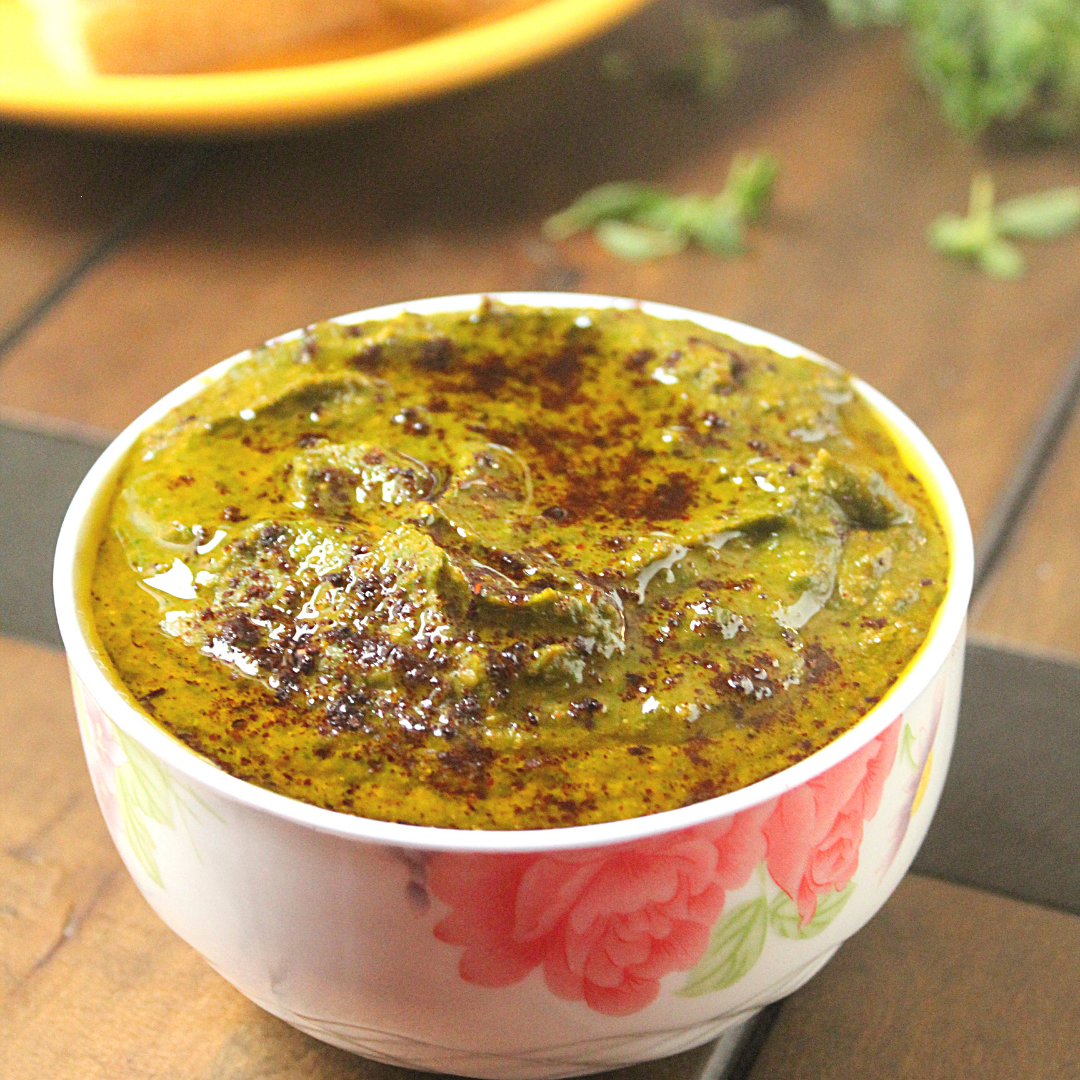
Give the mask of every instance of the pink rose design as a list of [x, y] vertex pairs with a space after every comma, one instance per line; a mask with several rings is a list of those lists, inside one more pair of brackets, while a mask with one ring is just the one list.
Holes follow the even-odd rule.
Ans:
[[870, 743], [818, 777], [781, 796], [763, 827], [767, 845], [767, 867], [774, 881], [794, 900], [802, 925], [806, 925], [815, 915], [819, 896], [830, 889], [843, 890], [856, 871], [864, 824], [877, 813], [886, 779], [894, 764], [902, 716]]
[[77, 680], [77, 700], [87, 736], [86, 743], [86, 757], [93, 786], [101, 809], [111, 834], [116, 835], [123, 830], [116, 777], [117, 768], [126, 760], [112, 723], [82, 682]]
[[586, 851], [516, 855], [442, 853], [433, 857], [427, 869], [430, 890], [453, 910], [434, 928], [438, 940], [465, 947], [458, 966], [463, 980], [491, 988], [515, 984], [540, 965], [551, 992], [607, 1015], [625, 1015], [642, 1009], [658, 996], [660, 978], [673, 971], [691, 969], [704, 952], [711, 929], [724, 907], [725, 891], [743, 885], [766, 853], [762, 822], [772, 808], [772, 803], [727, 819], [662, 837]]

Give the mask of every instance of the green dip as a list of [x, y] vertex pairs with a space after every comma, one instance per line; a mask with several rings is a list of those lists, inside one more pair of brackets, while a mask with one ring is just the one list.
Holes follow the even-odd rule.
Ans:
[[923, 642], [946, 589], [947, 544], [926, 492], [875, 415], [835, 368], [745, 345], [687, 322], [661, 320], [634, 310], [525, 309], [485, 302], [477, 311], [311, 328], [300, 338], [263, 347], [144, 433], [128, 456], [100, 548], [92, 592], [97, 628], [124, 684], [159, 725], [232, 775], [316, 805], [378, 819], [457, 828], [540, 828], [608, 821], [679, 807], [737, 789], [797, 762], [849, 729], [891, 686]]

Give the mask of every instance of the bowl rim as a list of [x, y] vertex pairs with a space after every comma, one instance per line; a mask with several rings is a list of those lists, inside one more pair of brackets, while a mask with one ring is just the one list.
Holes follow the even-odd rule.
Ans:
[[[104, 650], [97, 646], [88, 604], [90, 568], [104, 510], [130, 446], [149, 425], [220, 377], [229, 367], [253, 355], [250, 348], [231, 356], [181, 384], [141, 413], [106, 448], [82, 481], [65, 515], [56, 547], [53, 582], [57, 618], [71, 669], [109, 718], [125, 733], [178, 772], [231, 801], [316, 831], [351, 839], [428, 850], [517, 853], [598, 847], [655, 836], [724, 818], [774, 798], [809, 781], [865, 746], [908, 708], [944, 666], [957, 639], [962, 635], [972, 586], [974, 557], [971, 529], [960, 493], [945, 463], [921, 430], [892, 401], [853, 375], [852, 384], [885, 423], [919, 473], [945, 529], [950, 557], [947, 593], [923, 644], [887, 693], [852, 728], [807, 758], [748, 786], [689, 806], [611, 822], [531, 830], [472, 830], [388, 822], [321, 808], [262, 788], [229, 774], [150, 721], [122, 692], [103, 661]], [[725, 318], [672, 305], [593, 294], [525, 291], [462, 294], [395, 303], [334, 317], [329, 322], [347, 324], [391, 318], [405, 311], [423, 315], [475, 309], [484, 299], [532, 307], [637, 309], [663, 319], [686, 319], [750, 345], [761, 345], [787, 356], [803, 356], [832, 367], [837, 364], [774, 334]], [[267, 345], [295, 339], [305, 332], [300, 328], [269, 340]]]

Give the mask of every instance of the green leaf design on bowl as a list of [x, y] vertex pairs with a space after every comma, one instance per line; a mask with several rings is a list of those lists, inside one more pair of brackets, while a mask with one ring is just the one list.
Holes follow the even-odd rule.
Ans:
[[780, 893], [774, 898], [769, 911], [769, 922], [772, 929], [782, 937], [798, 940], [805, 940], [816, 936], [827, 928], [847, 903], [856, 887], [854, 881], [850, 881], [842, 890], [825, 893], [819, 898], [814, 916], [805, 924], [800, 924], [800, 917], [794, 902], [784, 893]]
[[759, 958], [763, 949], [769, 924], [769, 904], [763, 896], [740, 904], [718, 921], [711, 934], [709, 944], [702, 959], [690, 972], [686, 983], [678, 993], [683, 996], [698, 996], [730, 987], [748, 974]]
[[[156, 844], [149, 826], [151, 821], [174, 831], [184, 820], [184, 814], [194, 818], [195, 814], [171, 776], [153, 755], [109, 720], [125, 759], [116, 769], [116, 793], [122, 825], [132, 852], [151, 880], [160, 887], [165, 887], [156, 855]], [[189, 797], [209, 809], [192, 791], [183, 789]]]

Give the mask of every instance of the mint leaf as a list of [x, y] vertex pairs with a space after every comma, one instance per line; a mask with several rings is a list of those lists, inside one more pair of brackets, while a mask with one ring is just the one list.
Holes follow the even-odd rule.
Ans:
[[568, 208], [548, 218], [543, 225], [542, 231], [548, 239], [557, 240], [566, 239], [576, 233], [595, 226], [601, 221], [613, 219], [626, 219], [645, 211], [668, 198], [662, 191], [651, 186], [635, 182], [611, 182], [590, 190], [581, 196]]
[[1052, 239], [1077, 228], [1080, 223], [1080, 187], [1066, 187], [1045, 191], [1009, 200], [997, 207], [993, 215], [993, 221], [999, 234], [1013, 238], [1034, 239]]
[[677, 992], [683, 996], [696, 996], [728, 988], [748, 974], [760, 956], [764, 945], [769, 922], [768, 901], [763, 897], [740, 904], [720, 919], [712, 931], [706, 951], [699, 963], [691, 970], [683, 987]]
[[769, 154], [760, 154], [752, 157], [742, 154], [736, 156], [730, 168], [722, 195], [731, 201], [736, 213], [748, 223], [755, 223], [763, 217], [769, 205], [779, 172], [778, 162]]
[[1054, 138], [1080, 130], [1080, 5], [1074, 0], [906, 0], [903, 13], [908, 27], [910, 54], [919, 77], [932, 95], [936, 96], [947, 119], [964, 134], [974, 137], [996, 122], [1014, 121]]
[[987, 223], [951, 215], [942, 215], [931, 224], [928, 235], [931, 245], [943, 254], [955, 257], [975, 259], [983, 248], [994, 240], [993, 229]]
[[690, 238], [696, 233], [711, 211], [713, 200], [701, 195], [692, 194], [683, 196], [670, 196], [638, 214], [635, 219], [640, 224], [663, 231], [679, 232]]
[[660, 229], [618, 220], [605, 220], [598, 224], [595, 231], [596, 238], [607, 251], [627, 260], [641, 261], [677, 253], [686, 247], [687, 240], [685, 235], [677, 231]]
[[1080, 226], [1080, 187], [1061, 188], [1013, 199], [995, 208], [993, 183], [987, 174], [977, 174], [972, 180], [968, 215], [962, 218], [951, 214], [942, 215], [931, 224], [927, 234], [930, 244], [943, 254], [972, 261], [987, 275], [1002, 280], [1012, 280], [1022, 275], [1026, 267], [1023, 254], [1005, 238], [1051, 239]]
[[550, 240], [564, 239], [584, 229], [592, 228], [598, 241], [611, 253], [630, 260], [643, 260], [677, 253], [692, 243], [719, 255], [735, 255], [743, 250], [746, 224], [760, 219], [766, 211], [779, 169], [773, 157], [763, 154], [754, 156], [740, 155], [733, 162], [723, 189], [715, 197], [698, 194], [675, 196], [648, 185], [631, 182], [609, 183], [585, 193], [567, 209], [547, 219], [542, 230]]
[[695, 234], [696, 241], [702, 248], [719, 255], [730, 256], [737, 255], [745, 249], [745, 231], [742, 220], [727, 205], [719, 204], [713, 207], [711, 213], [700, 224]]
[[976, 259], [977, 264], [987, 275], [1000, 280], [1011, 280], [1020, 277], [1026, 269], [1026, 264], [1022, 254], [1014, 245], [1005, 240], [996, 239], [982, 248], [977, 254]]

